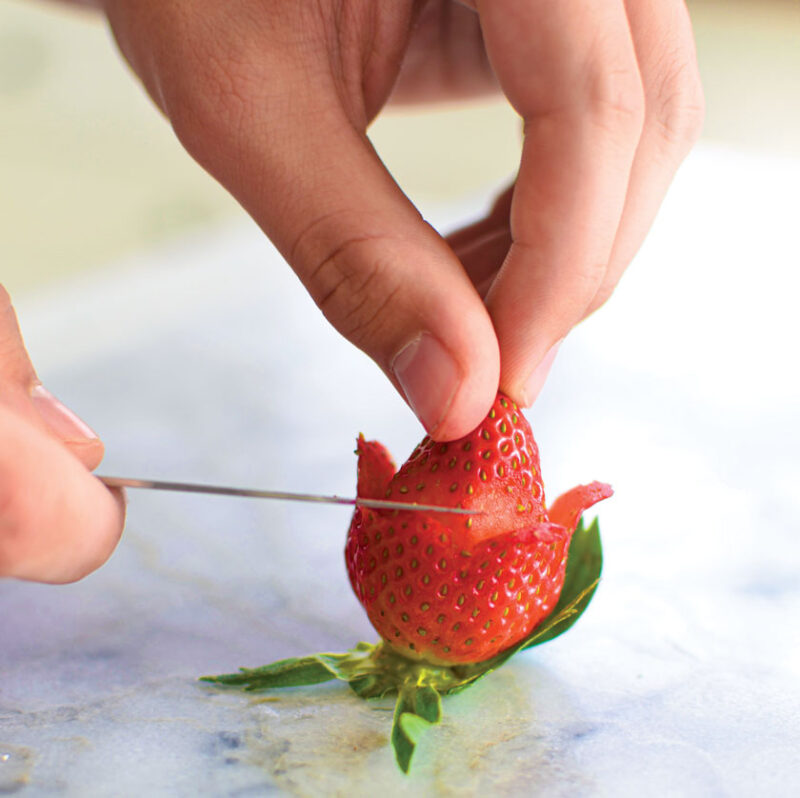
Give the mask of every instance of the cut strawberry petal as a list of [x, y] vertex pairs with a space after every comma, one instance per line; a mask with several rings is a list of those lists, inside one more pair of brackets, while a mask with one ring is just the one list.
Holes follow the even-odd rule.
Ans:
[[389, 453], [383, 445], [377, 441], [367, 441], [361, 434], [357, 440], [358, 467], [357, 488], [357, 494], [358, 498], [383, 499], [390, 481], [395, 473], [396, 467]]
[[[567, 539], [571, 536], [571, 531], [566, 529], [563, 525], [548, 521], [534, 523], [514, 530], [504, 531], [476, 542], [472, 542], [473, 546], [481, 544], [504, 545], [520, 544], [525, 545], [548, 544]], [[461, 541], [454, 535], [454, 543], [460, 546]]]
[[518, 543], [531, 544], [541, 543], [546, 544], [555, 543], [569, 537], [571, 530], [565, 530], [564, 526], [553, 522], [541, 522], [528, 527], [510, 532], [492, 540], [502, 541], [507, 538], [510, 542]]
[[611, 496], [613, 492], [611, 486], [600, 482], [592, 482], [592, 483], [575, 487], [556, 499], [550, 508], [548, 514], [550, 521], [567, 528], [571, 534], [575, 529], [583, 512], [596, 503]]

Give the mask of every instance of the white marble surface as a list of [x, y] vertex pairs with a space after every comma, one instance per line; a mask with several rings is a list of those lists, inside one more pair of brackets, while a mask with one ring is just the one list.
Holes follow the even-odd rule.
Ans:
[[[339, 650], [374, 636], [347, 585], [342, 555], [348, 510], [193, 496], [131, 493], [127, 533], [110, 563], [80, 584], [61, 588], [0, 582], [0, 794], [87, 796], [381, 795], [706, 796], [793, 796], [800, 793], [800, 385], [797, 364], [800, 243], [796, 229], [800, 164], [707, 151], [694, 154], [679, 177], [652, 235], [611, 305], [571, 335], [531, 419], [542, 450], [548, 493], [597, 477], [614, 483], [618, 495], [599, 507], [606, 551], [605, 578], [589, 612], [567, 636], [519, 657], [471, 690], [445, 701], [445, 720], [407, 778], [396, 769], [388, 743], [390, 704], [366, 704], [337, 684], [254, 697], [198, 685], [194, 677], [317, 650]], [[403, 459], [421, 431], [373, 365], [330, 331], [285, 267], [251, 227], [224, 230], [137, 258], [106, 274], [18, 302], [25, 334], [45, 382], [104, 433], [109, 473], [348, 493], [354, 486], [353, 436], [360, 431], [383, 440]], [[449, 224], [464, 209], [433, 210], [434, 221]]]

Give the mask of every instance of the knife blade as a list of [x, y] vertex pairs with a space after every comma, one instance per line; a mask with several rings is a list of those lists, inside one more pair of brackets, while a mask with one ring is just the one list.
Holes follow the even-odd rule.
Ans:
[[99, 480], [109, 487], [144, 489], [241, 497], [358, 506], [379, 509], [386, 509], [449, 513], [464, 515], [481, 515], [482, 511], [405, 502], [375, 499], [341, 497], [336, 495], [326, 495], [281, 491], [242, 488], [203, 484], [107, 476], [98, 476]]

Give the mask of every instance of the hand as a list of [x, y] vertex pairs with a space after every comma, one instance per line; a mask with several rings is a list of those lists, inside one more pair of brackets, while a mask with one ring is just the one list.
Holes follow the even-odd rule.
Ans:
[[90, 472], [103, 458], [103, 444], [92, 431], [45, 390], [38, 380], [24, 348], [8, 294], [0, 287], [0, 421], [0, 577], [13, 577], [53, 583], [71, 582], [84, 576], [102, 564], [111, 554], [120, 536], [124, 518], [124, 500], [121, 491], [109, 491]]
[[[560, 341], [572, 327], [606, 300], [643, 239], [676, 168], [699, 133], [703, 105], [689, 20], [682, 0], [559, 0], [474, 0], [470, 3], [350, 0], [105, 0], [105, 9], [122, 50], [190, 153], [240, 201], [287, 259], [333, 326], [376, 361], [436, 438], [446, 440], [468, 433], [486, 413], [499, 387], [526, 406], [534, 401]], [[385, 169], [366, 136], [367, 125], [393, 94], [402, 100], [462, 97], [499, 88], [524, 120], [524, 144], [518, 178], [487, 218], [443, 240], [421, 217]]]

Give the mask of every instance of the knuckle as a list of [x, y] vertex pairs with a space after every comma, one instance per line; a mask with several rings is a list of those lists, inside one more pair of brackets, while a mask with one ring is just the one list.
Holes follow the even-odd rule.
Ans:
[[399, 274], [385, 254], [391, 247], [381, 246], [384, 237], [364, 236], [345, 239], [318, 261], [306, 280], [307, 288], [325, 317], [344, 336], [361, 349], [368, 348], [387, 326], [394, 315], [392, 311], [400, 294]]
[[598, 295], [603, 292], [607, 276], [607, 263], [599, 260], [594, 260], [586, 263], [581, 267], [577, 267], [569, 274], [569, 291], [575, 302], [575, 308], [585, 309], [596, 301]]
[[215, 24], [214, 18], [204, 19], [202, 15], [191, 16], [179, 9], [166, 15], [172, 29], [170, 40], [176, 43], [172, 50], [161, 49], [154, 56], [156, 93], [177, 137], [187, 150], [205, 165], [209, 157], [217, 157], [218, 142], [224, 141], [226, 149], [241, 147], [246, 141], [245, 133], [250, 121], [263, 107], [277, 81], [270, 79], [273, 57], [257, 47], [244, 19], [226, 20], [224, 24]]
[[615, 286], [611, 284], [602, 284], [591, 301], [587, 310], [587, 316], [605, 304], [610, 298], [614, 292]]
[[244, 71], [225, 61], [218, 55], [210, 54], [204, 61], [202, 71], [197, 72], [187, 81], [182, 81], [163, 91], [166, 111], [175, 134], [186, 149], [202, 161], [209, 142], [224, 140], [227, 146], [235, 147], [242, 142], [249, 112], [256, 104], [248, 99], [252, 92], [249, 78]]
[[598, 261], [587, 264], [582, 268], [578, 268], [570, 275], [571, 285], [571, 290], [574, 296], [581, 299], [587, 305], [600, 289], [606, 273], [606, 264]]
[[626, 130], [638, 138], [644, 122], [645, 112], [645, 96], [640, 74], [635, 65], [603, 69], [595, 71], [589, 82], [587, 103], [591, 114], [605, 127], [617, 130]]
[[585, 86], [584, 102], [590, 115], [602, 126], [618, 133], [627, 131], [638, 140], [644, 122], [646, 105], [644, 87], [638, 61], [633, 47], [620, 40], [616, 32], [600, 31], [587, 52], [587, 59], [584, 64]]
[[701, 81], [695, 65], [673, 56], [662, 69], [654, 102], [652, 114], [665, 142], [682, 150], [688, 150], [698, 139], [702, 130], [705, 114], [705, 102]]

